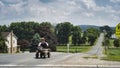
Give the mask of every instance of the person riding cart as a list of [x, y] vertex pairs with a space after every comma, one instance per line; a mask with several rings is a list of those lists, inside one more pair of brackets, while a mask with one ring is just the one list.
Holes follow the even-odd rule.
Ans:
[[36, 52], [36, 58], [39, 58], [39, 52], [40, 54], [40, 58], [44, 58], [42, 57], [46, 58], [47, 55], [49, 59], [50, 57], [50, 52], [49, 45], [45, 40], [45, 38], [41, 38], [41, 41], [38, 45]]

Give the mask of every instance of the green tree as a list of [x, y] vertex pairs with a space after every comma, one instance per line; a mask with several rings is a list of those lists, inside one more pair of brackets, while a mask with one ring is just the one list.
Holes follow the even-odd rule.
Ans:
[[81, 39], [83, 41], [80, 43], [85, 44], [87, 40], [86, 35], [87, 37], [86, 30], [85, 32], [84, 30], [83, 35]]
[[72, 43], [76, 45], [77, 44], [81, 44], [82, 40], [81, 39], [81, 28], [78, 26], [73, 26], [72, 35]]
[[31, 41], [30, 50], [30, 52], [35, 52], [40, 41], [40, 36], [37, 32], [33, 37]]
[[113, 43], [115, 47], [119, 47], [120, 46], [119, 39], [115, 39]]
[[56, 35], [55, 34], [53, 29], [51, 28], [53, 28], [51, 24], [48, 22], [42, 22], [38, 28], [34, 30], [36, 31], [35, 32], [39, 33], [40, 36], [45, 38], [47, 42], [48, 42], [50, 47], [52, 51], [56, 51], [57, 39]]
[[88, 39], [88, 43], [89, 41], [90, 45], [93, 45], [95, 41], [99, 35], [99, 30], [95, 28], [88, 28], [86, 32]]
[[5, 40], [2, 36], [0, 31], [0, 53], [6, 53], [7, 51], [7, 47], [5, 43]]
[[69, 41], [69, 37], [71, 34], [73, 25], [69, 22], [63, 22], [65, 23], [61, 23], [57, 24], [55, 31], [58, 39], [58, 42], [61, 44], [67, 44]]
[[0, 32], [3, 32], [8, 31], [8, 27], [5, 25], [0, 25]]
[[108, 38], [106, 37], [105, 36], [104, 43], [106, 47], [107, 45], [107, 48], [109, 48], [110, 42]]
[[110, 38], [111, 36], [111, 35], [115, 32], [111, 29], [112, 28], [107, 25], [106, 25], [102, 27], [100, 27], [101, 32], [104, 32], [105, 33], [105, 37]]
[[14, 22], [10, 24], [9, 29], [10, 31], [13, 30], [15, 34], [18, 38], [18, 41], [24, 39], [28, 40], [30, 42], [35, 32], [35, 30], [33, 30], [39, 26], [39, 23], [33, 22]]

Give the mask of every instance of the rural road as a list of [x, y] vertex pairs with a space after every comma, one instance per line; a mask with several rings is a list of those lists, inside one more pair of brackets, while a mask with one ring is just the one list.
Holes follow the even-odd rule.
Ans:
[[120, 66], [120, 62], [106, 61], [94, 58], [84, 58], [84, 57], [92, 55], [96, 55], [100, 57], [102, 54], [102, 52], [103, 48], [101, 47], [103, 38], [104, 38], [104, 35], [101, 33], [95, 46], [93, 46], [93, 47], [89, 52], [85, 53], [67, 53], [55, 52], [51, 52], [51, 58], [41, 59], [42, 58], [38, 59], [35, 59], [35, 53], [25, 53], [9, 54], [0, 54], [0, 68], [29, 68], [27, 67], [32, 68], [39, 68], [40, 65], [40, 68], [62, 68], [60, 67], [65, 68], [119, 68]]
[[53, 64], [60, 61], [61, 60], [63, 60], [67, 58], [68, 57], [72, 56], [72, 54], [61, 53], [53, 52], [51, 54], [51, 58], [45, 58], [47, 59], [42, 58], [36, 59], [35, 57], [35, 53], [26, 53], [12, 54], [0, 54], [0, 65], [31, 65], [29, 66], [34, 65], [42, 65], [49, 64]]
[[88, 52], [87, 53], [87, 54], [92, 55], [97, 55], [99, 57], [103, 55], [102, 53], [103, 49], [102, 47], [102, 43], [104, 39], [104, 35], [105, 34], [101, 33], [99, 38], [98, 39], [98, 40], [95, 46], [93, 46], [93, 48]]

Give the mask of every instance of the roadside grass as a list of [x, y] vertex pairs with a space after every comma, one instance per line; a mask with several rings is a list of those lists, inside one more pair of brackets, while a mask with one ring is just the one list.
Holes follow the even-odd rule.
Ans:
[[[93, 46], [87, 45], [70, 45], [69, 52], [72, 53], [85, 52], [89, 51], [92, 47]], [[58, 45], [57, 48], [57, 52], [65, 52], [66, 54], [67, 50], [67, 46], [65, 45]]]
[[86, 59], [90, 58], [97, 59], [99, 57], [96, 55], [90, 55], [92, 56], [88, 56], [82, 57]]
[[101, 58], [104, 60], [113, 61], [120, 61], [120, 48], [109, 48], [107, 54], [106, 53], [106, 57]]
[[103, 51], [104, 53], [106, 56], [101, 58], [102, 60], [115, 61], [120, 61], [120, 46], [119, 48], [115, 48], [113, 42], [115, 40], [111, 39], [110, 40], [109, 39], [110, 43], [108, 50], [107, 48], [107, 53], [105, 54], [105, 50]]

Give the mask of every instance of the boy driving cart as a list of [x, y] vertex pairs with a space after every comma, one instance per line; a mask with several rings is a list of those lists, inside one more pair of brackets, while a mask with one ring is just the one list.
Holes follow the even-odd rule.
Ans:
[[39, 52], [40, 54], [40, 58], [43, 58], [44, 57], [45, 59], [47, 54], [49, 59], [50, 55], [50, 52], [49, 45], [45, 40], [45, 38], [41, 38], [41, 41], [38, 45], [36, 52], [36, 58], [39, 58]]

